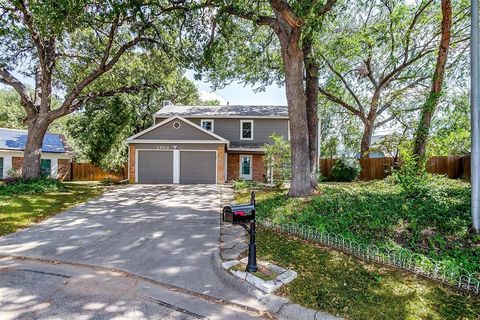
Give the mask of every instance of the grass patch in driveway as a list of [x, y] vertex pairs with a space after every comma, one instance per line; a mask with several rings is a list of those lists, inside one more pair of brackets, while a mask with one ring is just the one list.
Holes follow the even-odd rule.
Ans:
[[95, 182], [66, 182], [64, 190], [28, 195], [0, 195], [0, 235], [5, 235], [27, 227], [46, 219], [60, 212], [98, 196], [103, 192], [104, 188]]
[[286, 286], [282, 287], [278, 293], [287, 297], [292, 301], [310, 308], [321, 310], [350, 319], [379, 319], [429, 319], [433, 320], [442, 319], [480, 319], [480, 300], [478, 296], [459, 293], [427, 280], [408, 273], [372, 264], [366, 263], [337, 251], [328, 249], [302, 240], [276, 233], [272, 231], [260, 228], [257, 233], [257, 251], [260, 259], [272, 262], [282, 267], [298, 271], [298, 278]]

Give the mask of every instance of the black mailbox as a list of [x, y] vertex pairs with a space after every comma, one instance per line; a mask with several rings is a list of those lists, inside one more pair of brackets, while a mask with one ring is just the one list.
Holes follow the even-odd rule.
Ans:
[[225, 206], [223, 209], [223, 221], [228, 222], [234, 224], [243, 224], [253, 222], [255, 219], [255, 205], [233, 205], [231, 206]]

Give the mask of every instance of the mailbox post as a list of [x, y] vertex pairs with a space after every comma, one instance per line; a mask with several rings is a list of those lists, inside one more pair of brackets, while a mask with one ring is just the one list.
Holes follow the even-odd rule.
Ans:
[[[258, 270], [256, 258], [256, 245], [255, 238], [256, 226], [256, 222], [254, 218], [250, 223], [250, 230], [249, 230], [244, 227], [250, 235], [249, 249], [248, 256], [248, 261], [246, 269], [249, 272], [255, 272]], [[256, 202], [255, 197], [255, 193], [256, 192], [252, 191], [251, 196], [251, 204], [255, 209]]]
[[[255, 192], [252, 191], [249, 205], [240, 205], [224, 206], [222, 213], [222, 218], [224, 222], [241, 225], [250, 235], [249, 249], [248, 256], [248, 261], [246, 271], [251, 272], [256, 272], [258, 269], [256, 259], [255, 227]], [[250, 224], [250, 227], [247, 227], [247, 224]]]

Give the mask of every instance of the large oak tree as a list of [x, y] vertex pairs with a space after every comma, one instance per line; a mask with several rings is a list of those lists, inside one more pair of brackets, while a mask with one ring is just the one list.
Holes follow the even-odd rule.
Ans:
[[[257, 1], [214, 1], [210, 1], [211, 19], [195, 19], [209, 25], [209, 36], [196, 36], [196, 40], [206, 42], [206, 58], [211, 60], [211, 78], [221, 79], [236, 78], [252, 83], [266, 83], [274, 81], [285, 85], [290, 120], [291, 158], [292, 175], [289, 196], [305, 196], [311, 194], [315, 181], [317, 150], [317, 111], [318, 105], [316, 96], [317, 80], [315, 61], [310, 58], [312, 48], [309, 44], [317, 29], [321, 27], [322, 20], [333, 8], [336, 0], [318, 1], [287, 1], [283, 0]], [[305, 65], [311, 70], [305, 78]], [[310, 93], [308, 88], [314, 88], [314, 92]]]
[[[128, 77], [122, 84], [116, 84], [98, 91], [94, 84], [106, 75], [133, 50], [140, 51], [154, 47], [160, 50], [168, 50], [174, 41], [178, 28], [164, 13], [176, 11], [176, 3], [166, 1], [148, 6], [140, 1], [61, 1], [14, 0], [0, 2], [0, 82], [13, 88], [19, 94], [22, 105], [27, 115], [25, 119], [28, 130], [28, 135], [24, 154], [23, 177], [28, 178], [39, 177], [42, 140], [49, 126], [54, 120], [80, 109], [87, 102], [97, 97], [109, 96], [124, 92], [132, 92], [142, 86], [153, 84], [141, 82], [128, 82]], [[62, 103], [56, 109], [52, 105], [52, 98], [54, 91], [61, 99]], [[33, 88], [16, 76], [20, 71], [24, 79], [30, 77]]]

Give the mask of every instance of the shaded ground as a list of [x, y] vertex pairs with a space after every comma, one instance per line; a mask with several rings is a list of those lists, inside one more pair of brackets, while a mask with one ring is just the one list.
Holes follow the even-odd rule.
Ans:
[[96, 197], [102, 193], [104, 189], [97, 183], [90, 183], [81, 182], [79, 183], [64, 183], [65, 187], [65, 191], [25, 195], [0, 195], [0, 235], [5, 235], [27, 227], [39, 222], [75, 205]]
[[257, 319], [260, 314], [250, 312], [234, 305], [220, 304], [203, 297], [176, 290], [172, 290], [165, 286], [103, 269], [93, 269], [62, 264], [49, 264], [26, 260], [0, 259], [0, 319], [4, 320], [19, 319], [206, 319]]
[[478, 296], [468, 296], [405, 272], [366, 263], [333, 250], [317, 246], [305, 241], [285, 236], [262, 228], [257, 233], [257, 245], [259, 258], [273, 262], [283, 267], [290, 268], [298, 272], [298, 278], [286, 286], [282, 288], [280, 293], [294, 302], [310, 308], [326, 311], [350, 319], [376, 319], [380, 320], [389, 319], [401, 320], [406, 319], [463, 319], [480, 319], [480, 300]]
[[213, 185], [130, 185], [106, 192], [100, 197], [69, 210], [32, 227], [4, 237], [0, 239], [0, 255], [10, 255], [36, 257], [83, 263], [106, 267], [113, 267], [197, 292], [262, 308], [257, 301], [236, 291], [229, 282], [219, 277], [216, 268], [218, 256], [220, 200], [220, 187]]

